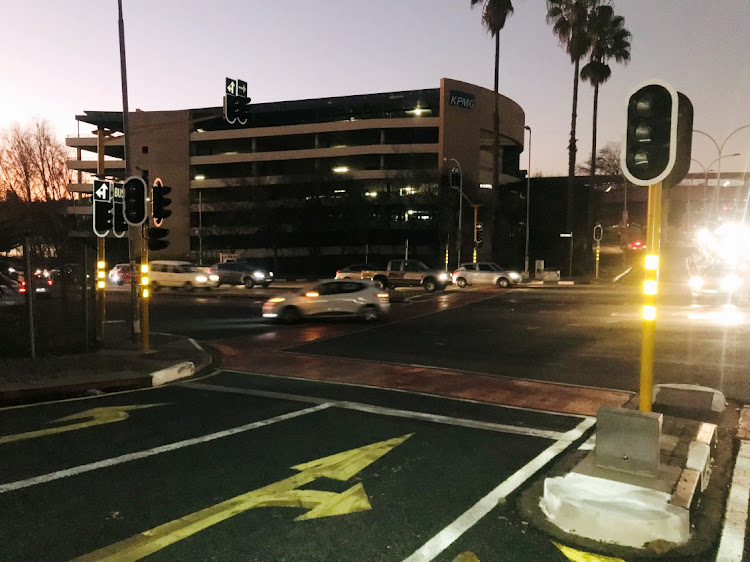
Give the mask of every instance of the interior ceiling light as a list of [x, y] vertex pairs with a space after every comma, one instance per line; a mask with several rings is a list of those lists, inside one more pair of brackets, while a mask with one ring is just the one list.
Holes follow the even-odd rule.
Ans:
[[336, 167], [335, 167], [331, 170], [335, 173], [345, 173], [349, 171], [349, 168], [346, 166], [338, 166]]

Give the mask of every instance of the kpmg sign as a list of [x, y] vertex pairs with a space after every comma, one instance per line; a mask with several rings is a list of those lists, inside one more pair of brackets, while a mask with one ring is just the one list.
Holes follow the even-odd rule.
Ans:
[[475, 98], [473, 94], [459, 91], [455, 90], [451, 90], [449, 97], [449, 105], [453, 105], [469, 109], [473, 109], [475, 105]]

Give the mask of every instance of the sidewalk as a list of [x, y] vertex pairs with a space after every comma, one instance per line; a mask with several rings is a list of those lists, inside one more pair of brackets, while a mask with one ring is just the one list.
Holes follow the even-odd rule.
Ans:
[[190, 376], [212, 364], [211, 354], [189, 338], [165, 334], [151, 334], [149, 351], [141, 351], [140, 346], [132, 343], [129, 331], [122, 323], [105, 324], [105, 336], [99, 350], [90, 352], [66, 355], [45, 355], [33, 360], [27, 357], [0, 357], [0, 407], [38, 401], [80, 396], [106, 390], [110, 391], [157, 386], [173, 380]]

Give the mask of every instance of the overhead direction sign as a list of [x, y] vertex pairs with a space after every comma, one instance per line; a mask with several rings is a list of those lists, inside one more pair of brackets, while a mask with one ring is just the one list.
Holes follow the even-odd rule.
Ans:
[[227, 77], [225, 80], [225, 92], [223, 98], [223, 111], [224, 119], [230, 124], [238, 123], [245, 126], [248, 120], [249, 109], [248, 105], [251, 100], [247, 94], [247, 81], [232, 79]]
[[245, 81], [241, 80], [237, 80], [237, 95], [241, 97], [246, 98], [247, 96], [247, 84]]
[[237, 80], [228, 78], [225, 78], [225, 95], [237, 95]]

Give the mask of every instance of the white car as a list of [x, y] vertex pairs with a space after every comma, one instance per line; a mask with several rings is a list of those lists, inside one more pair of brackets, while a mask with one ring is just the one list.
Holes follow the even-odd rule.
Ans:
[[278, 319], [287, 323], [292, 323], [306, 317], [325, 317], [354, 316], [369, 322], [378, 320], [390, 311], [389, 294], [381, 290], [374, 282], [367, 280], [346, 280], [331, 280], [320, 283], [311, 288], [289, 295], [271, 298], [263, 304], [262, 313], [264, 318]]
[[219, 279], [218, 275], [208, 273], [202, 269], [187, 261], [165, 260], [156, 260], [150, 263], [149, 284], [155, 293], [161, 287], [183, 288], [189, 290], [196, 288], [210, 289], [217, 286]]
[[469, 285], [487, 284], [503, 288], [512, 287], [522, 280], [518, 272], [507, 270], [492, 262], [462, 263], [452, 274], [453, 281], [459, 288], [463, 288]]

